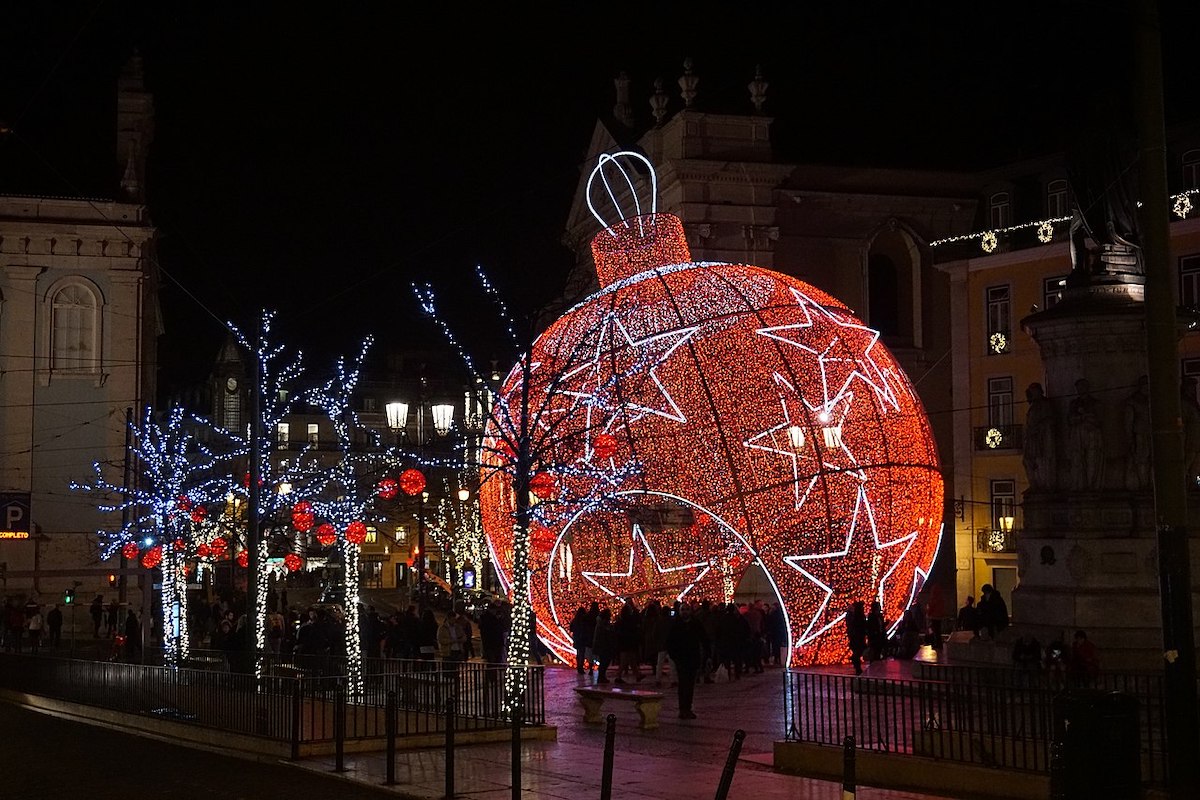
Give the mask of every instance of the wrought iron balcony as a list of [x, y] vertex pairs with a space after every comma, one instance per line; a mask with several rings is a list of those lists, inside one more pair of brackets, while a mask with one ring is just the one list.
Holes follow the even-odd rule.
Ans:
[[986, 528], [977, 529], [976, 548], [978, 552], [989, 553], [1015, 553], [1017, 549], [1016, 535], [1018, 531]]

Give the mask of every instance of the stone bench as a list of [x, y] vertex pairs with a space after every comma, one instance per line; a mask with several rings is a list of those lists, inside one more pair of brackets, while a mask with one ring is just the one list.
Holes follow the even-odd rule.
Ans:
[[619, 687], [606, 687], [590, 686], [574, 688], [584, 709], [584, 721], [591, 723], [602, 723], [601, 708], [605, 700], [620, 700], [633, 702], [640, 717], [639, 728], [646, 730], [658, 728], [658, 717], [664, 695], [660, 692], [636, 689], [626, 689]]

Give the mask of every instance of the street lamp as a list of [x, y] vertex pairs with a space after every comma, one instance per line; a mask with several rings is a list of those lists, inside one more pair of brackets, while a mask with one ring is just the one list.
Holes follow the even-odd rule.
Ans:
[[[453, 428], [454, 406], [448, 403], [434, 403], [427, 406], [423, 400], [416, 404], [416, 447], [422, 456], [429, 442], [427, 418], [432, 424], [434, 437], [442, 438], [450, 434]], [[425, 601], [425, 566], [426, 560], [424, 507], [429, 495], [423, 490], [425, 482], [422, 478], [422, 487], [415, 492], [405, 490], [407, 494], [418, 494], [418, 533], [416, 566], [417, 570], [417, 596], [418, 608], [423, 612]], [[407, 441], [410, 403], [397, 400], [385, 404], [385, 413], [388, 425], [398, 442]]]

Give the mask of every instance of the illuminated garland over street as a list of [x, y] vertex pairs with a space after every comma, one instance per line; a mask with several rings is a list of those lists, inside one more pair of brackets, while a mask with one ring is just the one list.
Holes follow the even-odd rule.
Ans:
[[[529, 356], [529, 397], [551, 410], [537, 421], [563, 420], [546, 429], [532, 472], [552, 472], [552, 497], [534, 507], [527, 542], [515, 533], [512, 516], [525, 487], [505, 468], [492, 469], [504, 453], [503, 421], [523, 419], [520, 380], [505, 381], [486, 433], [481, 511], [500, 579], [517, 593], [527, 577], [539, 637], [562, 659], [574, 658], [568, 624], [576, 609], [593, 601], [616, 608], [621, 598], [724, 602], [752, 564], [762, 569], [778, 594], [788, 622], [790, 664], [840, 663], [848, 655], [841, 620], [853, 600], [881, 600], [887, 620], [898, 620], [918, 592], [934, 560], [940, 539], [943, 489], [934, 441], [920, 401], [896, 361], [871, 331], [835, 298], [794, 278], [749, 265], [692, 262], [679, 218], [655, 212], [620, 221], [596, 235], [592, 249], [602, 289], [560, 317], [539, 337]], [[606, 155], [597, 170], [617, 160]]]

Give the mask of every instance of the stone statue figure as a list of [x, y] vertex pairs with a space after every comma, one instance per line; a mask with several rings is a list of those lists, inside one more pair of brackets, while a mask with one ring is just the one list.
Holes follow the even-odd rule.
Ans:
[[1025, 421], [1023, 462], [1030, 488], [1037, 489], [1056, 489], [1056, 442], [1058, 422], [1056, 409], [1052, 401], [1046, 397], [1042, 385], [1035, 382], [1026, 388], [1027, 408]]
[[1071, 488], [1077, 490], [1099, 489], [1101, 485], [1104, 456], [1104, 445], [1099, 402], [1091, 393], [1089, 381], [1081, 378], [1075, 382], [1076, 396], [1069, 405], [1068, 414], [1069, 434], [1068, 438], [1071, 466]]
[[1123, 410], [1124, 426], [1128, 449], [1126, 472], [1127, 488], [1138, 490], [1149, 488], [1151, 481], [1151, 431], [1148, 376], [1143, 375], [1139, 377], [1135, 391], [1125, 400]]
[[1184, 377], [1181, 389], [1181, 413], [1184, 437], [1184, 466], [1187, 484], [1190, 489], [1200, 488], [1200, 443], [1200, 404], [1197, 400], [1197, 380], [1194, 376]]

